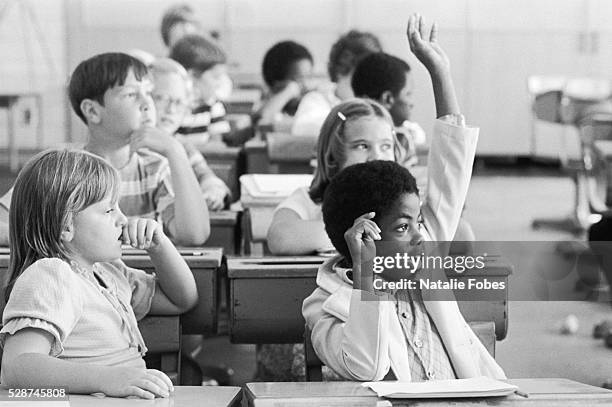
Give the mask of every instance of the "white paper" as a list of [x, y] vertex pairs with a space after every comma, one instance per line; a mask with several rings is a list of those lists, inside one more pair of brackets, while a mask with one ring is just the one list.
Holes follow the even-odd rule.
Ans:
[[371, 382], [363, 383], [363, 385], [372, 389], [379, 397], [396, 398], [442, 398], [475, 397], [500, 396], [511, 394], [518, 390], [517, 386], [483, 376], [479, 377], [466, 379], [445, 380], [418, 382], [407, 382], [389, 381]]

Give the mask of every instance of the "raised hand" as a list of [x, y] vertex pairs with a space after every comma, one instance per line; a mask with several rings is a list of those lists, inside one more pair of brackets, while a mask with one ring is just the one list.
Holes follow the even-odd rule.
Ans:
[[115, 374], [109, 375], [108, 381], [102, 387], [102, 392], [108, 396], [117, 397], [137, 397], [145, 399], [153, 399], [157, 397], [168, 397], [170, 392], [174, 390], [172, 383], [168, 377], [163, 372], [153, 369], [123, 368], [117, 368]]
[[448, 57], [437, 41], [438, 33], [438, 27], [434, 21], [428, 33], [426, 25], [421, 15], [415, 13], [409, 17], [407, 28], [407, 36], [409, 44], [411, 50], [419, 60], [428, 70], [431, 74], [450, 70], [450, 62]]

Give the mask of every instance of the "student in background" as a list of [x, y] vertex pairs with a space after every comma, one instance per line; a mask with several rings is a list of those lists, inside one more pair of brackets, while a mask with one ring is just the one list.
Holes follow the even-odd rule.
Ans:
[[169, 49], [171, 49], [177, 41], [186, 35], [193, 34], [200, 34], [203, 32], [201, 24], [196, 17], [195, 12], [192, 7], [188, 4], [181, 3], [170, 6], [164, 13], [162, 19], [160, 29], [161, 36], [165, 46]]
[[325, 190], [331, 179], [343, 168], [349, 165], [370, 160], [401, 160], [401, 150], [392, 131], [392, 120], [385, 108], [375, 101], [364, 99], [350, 99], [332, 108], [321, 128], [317, 149], [317, 166], [310, 188], [301, 188], [296, 190], [276, 208], [267, 236], [267, 241], [270, 251], [275, 254], [290, 255], [309, 254], [315, 251], [327, 251], [333, 248], [325, 231], [322, 219], [321, 204]]
[[[431, 76], [436, 103], [436, 121], [432, 138], [427, 196], [421, 206], [415, 179], [408, 170], [396, 163], [377, 160], [346, 167], [332, 179], [325, 192], [323, 204], [323, 214], [326, 231], [340, 255], [325, 262], [318, 271], [317, 288], [303, 303], [303, 314], [312, 334], [313, 347], [323, 362], [341, 377], [351, 380], [374, 381], [390, 378], [405, 381], [437, 380], [483, 376], [505, 378], [504, 373], [464, 320], [455, 301], [425, 301], [422, 290], [398, 290], [394, 292], [377, 292], [373, 286], [373, 270], [361, 259], [369, 259], [376, 254], [375, 240], [404, 243], [409, 254], [421, 253], [423, 241], [449, 241], [455, 233], [469, 185], [479, 129], [466, 127], [456, 99], [448, 58], [437, 42], [437, 29], [434, 23], [429, 33], [419, 15], [412, 15], [408, 24], [408, 38], [411, 50], [427, 69]], [[372, 151], [366, 143], [354, 146], [364, 153]], [[380, 134], [393, 132], [390, 122], [386, 128], [377, 129]], [[342, 119], [344, 126], [350, 126], [351, 119]]]
[[354, 97], [353, 91], [351, 87], [351, 78], [355, 67], [362, 58], [373, 52], [378, 52], [382, 51], [380, 43], [377, 37], [371, 33], [352, 30], [339, 38], [331, 48], [327, 68], [331, 83], [327, 87], [320, 85], [317, 89], [307, 93], [300, 102], [292, 123], [291, 133], [295, 135], [318, 135], [322, 124], [330, 110], [340, 102]]
[[179, 40], [172, 48], [170, 52], [170, 58], [181, 64], [187, 71], [191, 78], [193, 85], [193, 97], [194, 103], [191, 114], [186, 116], [178, 132], [197, 145], [201, 145], [210, 141], [221, 142], [231, 131], [230, 123], [226, 120], [226, 111], [222, 102], [219, 98], [219, 93], [224, 87], [229, 78], [226, 63], [226, 55], [219, 46], [201, 35], [187, 35]]
[[203, 194], [210, 210], [219, 210], [224, 208], [230, 199], [230, 191], [226, 184], [214, 174], [201, 153], [183, 136], [176, 133], [185, 116], [189, 112], [191, 88], [191, 81], [185, 69], [176, 61], [166, 58], [159, 58], [152, 63], [150, 69], [154, 85], [153, 96], [157, 114], [157, 128], [168, 134], [173, 135], [179, 140], [184, 147]]
[[[164, 231], [177, 244], [192, 246], [202, 245], [211, 233], [207, 207], [189, 163], [184, 148], [177, 140], [153, 127], [155, 123], [154, 105], [151, 96], [152, 87], [146, 66], [137, 59], [123, 53], [105, 53], [90, 58], [80, 63], [71, 76], [69, 87], [69, 95], [74, 111], [88, 127], [89, 137], [85, 149], [106, 159], [119, 171], [121, 181], [119, 205], [127, 217], [141, 217], [154, 219], [163, 224]], [[11, 190], [0, 201], [0, 243], [8, 244], [8, 214]]]
[[[403, 156], [401, 164], [410, 169], [417, 164], [417, 146], [422, 146], [426, 143], [425, 132], [418, 123], [410, 121], [413, 104], [414, 80], [411, 74], [409, 65], [404, 61], [394, 56], [382, 52], [368, 55], [356, 66], [351, 82], [354, 93], [359, 97], [366, 97], [378, 101], [389, 111], [395, 127], [395, 134], [403, 150]], [[471, 225], [461, 217], [451, 250], [454, 253], [464, 253], [471, 250], [471, 246], [468, 242], [474, 241], [475, 237]]]
[[[1, 382], [9, 387], [28, 388], [65, 387], [72, 393], [100, 393], [118, 397], [134, 396], [143, 398], [168, 397], [173, 388], [170, 379], [162, 372], [147, 368], [142, 356], [148, 351], [136, 322], [147, 314], [178, 314], [186, 311], [197, 303], [197, 288], [190, 269], [157, 222], [151, 219], [127, 219], [118, 207], [120, 181], [118, 173], [106, 160], [84, 151], [53, 150], [38, 154], [26, 164], [16, 180], [10, 210], [10, 261], [0, 341], [3, 346]], [[146, 250], [156, 270], [155, 275], [127, 267], [121, 260], [121, 243]]]
[[283, 41], [272, 46], [265, 54], [262, 65], [262, 72], [264, 81], [268, 88], [268, 93], [255, 115], [254, 121], [260, 125], [272, 125], [278, 128], [289, 128], [293, 116], [296, 112], [301, 98], [308, 88], [313, 68], [313, 57], [306, 47], [294, 41]]

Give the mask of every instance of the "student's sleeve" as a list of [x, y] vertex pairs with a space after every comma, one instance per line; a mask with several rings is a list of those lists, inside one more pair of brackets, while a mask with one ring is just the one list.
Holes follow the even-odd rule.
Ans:
[[218, 177], [210, 167], [202, 154], [193, 146], [189, 143], [185, 143], [184, 145], [193, 171], [203, 192], [207, 190], [220, 188], [225, 191], [226, 195], [230, 195], [229, 187]]
[[3, 314], [3, 327], [0, 333], [0, 343], [3, 347], [6, 337], [26, 328], [35, 328], [43, 330], [51, 334], [54, 339], [51, 349], [50, 355], [56, 357], [64, 351], [63, 344], [73, 330], [83, 311], [83, 301], [79, 281], [79, 277], [66, 262], [58, 259], [44, 259], [38, 261], [29, 267], [16, 281]]
[[308, 326], [311, 330], [311, 340], [316, 353], [323, 362], [336, 373], [346, 379], [360, 381], [372, 381], [383, 380], [390, 368], [388, 327], [390, 323], [388, 319], [391, 314], [386, 308], [394, 304], [374, 294], [357, 290], [350, 290], [350, 307], [348, 320], [344, 322], [339, 318], [324, 310], [323, 304], [330, 295], [318, 287], [313, 294], [304, 301], [302, 312]]
[[479, 132], [478, 128], [463, 126], [457, 123], [453, 123], [451, 119], [439, 119], [435, 122], [428, 159], [428, 176], [427, 193], [422, 208], [422, 212], [426, 228], [434, 241], [451, 241], [454, 237], [468, 191]]
[[330, 103], [320, 91], [313, 91], [306, 94], [302, 99], [294, 116], [290, 134], [297, 135], [318, 135], [321, 127], [331, 109]]
[[134, 312], [136, 319], [139, 320], [145, 317], [149, 313], [156, 287], [156, 277], [155, 273], [147, 273], [142, 270], [129, 267], [120, 260], [118, 260], [112, 263], [121, 273], [125, 278], [129, 286], [130, 293], [130, 304]]
[[321, 207], [312, 201], [309, 196], [307, 188], [298, 188], [275, 208], [274, 213], [281, 209], [289, 209], [293, 211], [303, 220], [313, 220], [321, 218]]

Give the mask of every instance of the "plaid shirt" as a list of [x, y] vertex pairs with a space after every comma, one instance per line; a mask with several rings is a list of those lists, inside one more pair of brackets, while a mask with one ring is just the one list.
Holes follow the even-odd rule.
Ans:
[[420, 292], [416, 290], [400, 290], [395, 293], [397, 314], [406, 338], [410, 370], [412, 381], [456, 379], [452, 365], [436, 328], [432, 322], [425, 308]]

